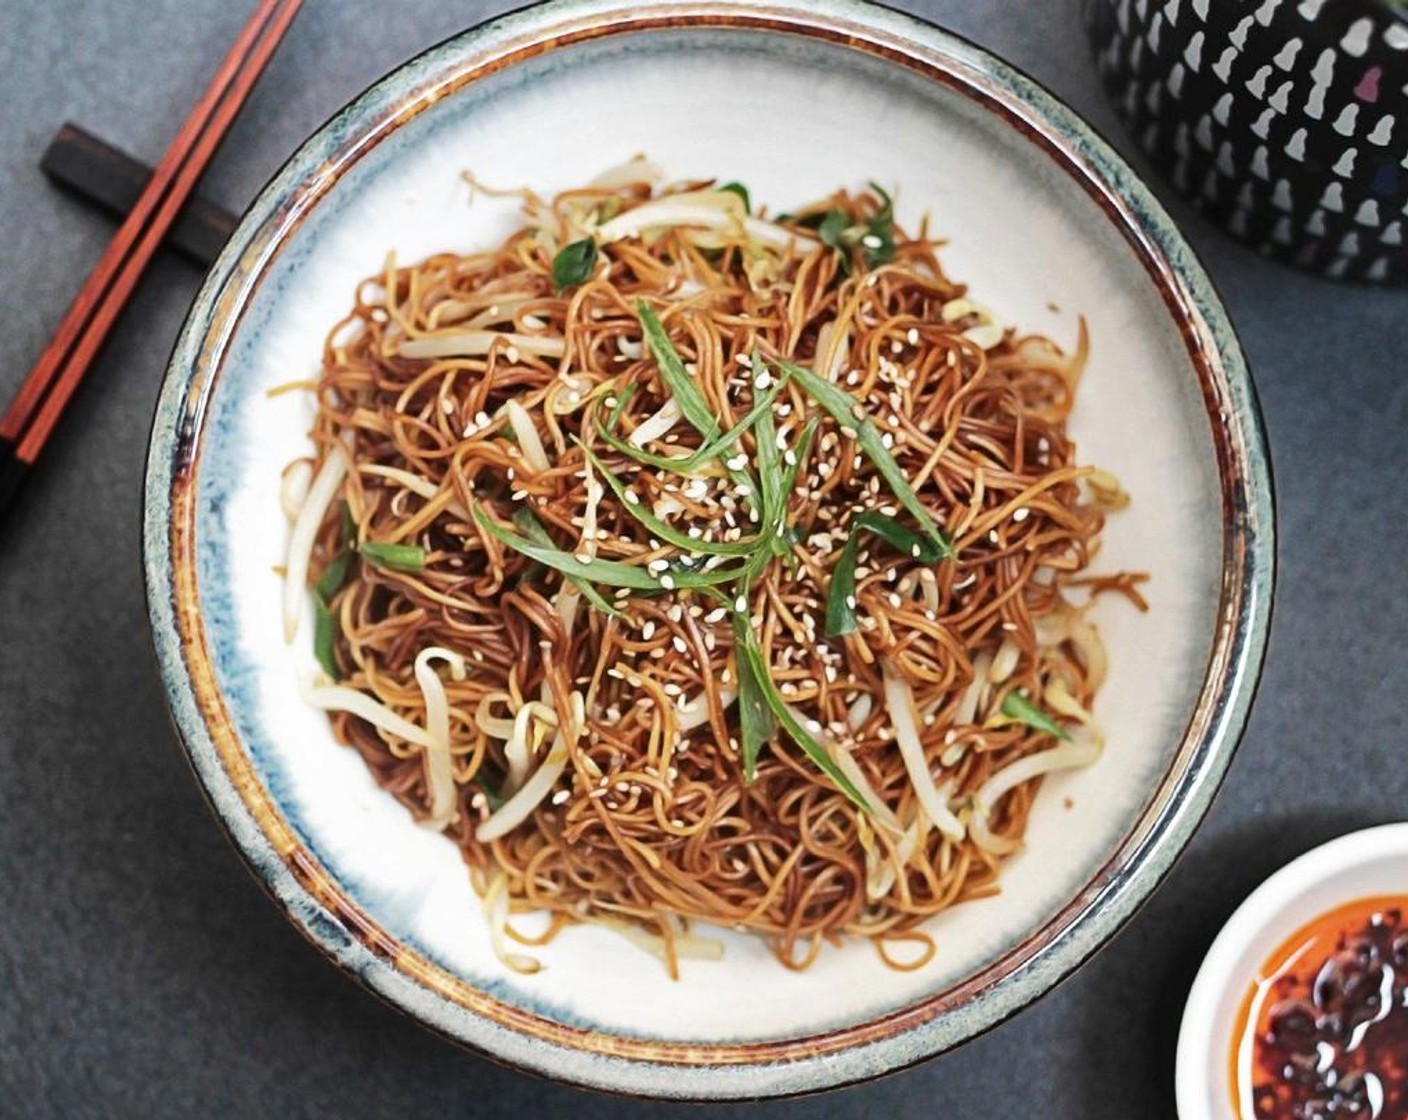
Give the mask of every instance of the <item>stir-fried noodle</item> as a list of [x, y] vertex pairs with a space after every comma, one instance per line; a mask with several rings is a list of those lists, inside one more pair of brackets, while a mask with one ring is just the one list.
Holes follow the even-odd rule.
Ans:
[[492, 251], [387, 266], [359, 287], [353, 312], [328, 335], [317, 393], [316, 454], [286, 475], [292, 529], [285, 622], [291, 634], [313, 585], [317, 651], [326, 675], [305, 689], [387, 790], [459, 845], [490, 916], [497, 952], [512, 968], [535, 969], [507, 914], [546, 910], [550, 936], [570, 921], [606, 922], [666, 959], [717, 955], [719, 943], [694, 929], [697, 920], [760, 932], [788, 967], [803, 968], [841, 934], [872, 938], [895, 967], [919, 967], [935, 950], [921, 923], [948, 906], [995, 892], [1002, 859], [1018, 847], [1042, 774], [1095, 761], [1103, 739], [1089, 712], [1106, 671], [1102, 645], [1083, 612], [1092, 594], [1116, 589], [1142, 606], [1134, 576], [1088, 576], [1106, 512], [1125, 501], [1113, 477], [1079, 464], [1066, 428], [1085, 358], [1085, 327], [1071, 356], [1045, 337], [1016, 335], [942, 271], [928, 232], [902, 233], [881, 190], [838, 194], [783, 219], [751, 215], [744, 190], [687, 184], [656, 193], [649, 164], [639, 163], [547, 202], [523, 191], [525, 226]]

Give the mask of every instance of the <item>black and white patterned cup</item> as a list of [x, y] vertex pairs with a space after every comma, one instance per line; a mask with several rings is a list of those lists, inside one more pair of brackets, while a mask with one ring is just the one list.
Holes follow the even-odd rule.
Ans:
[[1227, 229], [1269, 256], [1333, 277], [1395, 284], [1408, 283], [1408, 8], [1390, 0], [1084, 0], [1084, 18], [1102, 80], [1139, 143], [1175, 186]]

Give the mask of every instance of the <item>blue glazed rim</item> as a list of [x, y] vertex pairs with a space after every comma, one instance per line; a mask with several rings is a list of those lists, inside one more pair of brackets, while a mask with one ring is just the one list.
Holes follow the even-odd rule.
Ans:
[[[495, 19], [432, 48], [370, 87], [305, 142], [253, 202], [204, 282], [175, 347], [154, 417], [145, 484], [144, 549], [148, 602], [157, 655], [175, 725], [211, 806], [254, 873], [307, 937], [360, 983], [436, 1031], [510, 1065], [592, 1088], [678, 1099], [748, 1099], [818, 1091], [893, 1071], [952, 1048], [1001, 1022], [1055, 986], [1117, 932], [1166, 874], [1210, 805], [1245, 726], [1266, 646], [1275, 569], [1274, 505], [1270, 462], [1255, 393], [1236, 335], [1208, 277], [1167, 214], [1127, 164], [1076, 114], [1030, 78], [973, 45], [920, 19], [856, 0], [726, 1], [556, 0]], [[1221, 480], [1224, 519], [1222, 591], [1215, 640], [1202, 694], [1172, 763], [1136, 825], [1077, 897], [1002, 960], [959, 984], [891, 1015], [807, 1038], [717, 1046], [609, 1038], [553, 1022], [474, 990], [388, 935], [345, 894], [294, 835], [243, 749], [209, 663], [192, 554], [203, 419], [245, 305], [289, 235], [346, 168], [435, 99], [526, 57], [603, 36], [692, 26], [806, 36], [864, 52], [947, 85], [1022, 133], [1100, 204], [1143, 264], [1182, 331], [1206, 404]]]

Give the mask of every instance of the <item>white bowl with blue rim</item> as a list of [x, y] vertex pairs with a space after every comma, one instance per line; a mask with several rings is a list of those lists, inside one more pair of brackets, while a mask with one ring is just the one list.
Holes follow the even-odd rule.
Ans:
[[[676, 1098], [743, 1098], [811, 1091], [866, 1078], [930, 1057], [994, 1025], [1048, 990], [1111, 936], [1161, 878], [1206, 810], [1245, 721], [1265, 642], [1273, 575], [1273, 511], [1266, 449], [1245, 362], [1220, 302], [1184, 241], [1139, 179], [1077, 116], [1028, 78], [962, 40], [900, 13], [853, 2], [632, 3], [567, 0], [514, 13], [441, 44], [376, 84], [311, 137], [259, 196], [206, 280], [173, 356], [153, 428], [146, 493], [145, 547], [152, 626], [172, 712], [199, 779], [234, 841], [301, 931], [362, 983], [442, 1034], [523, 1068], [591, 1087]], [[1109, 598], [1095, 609], [1112, 667], [1096, 708], [1110, 743], [1097, 767], [1047, 780], [1030, 820], [1025, 849], [1006, 864], [1000, 894], [934, 918], [937, 959], [916, 973], [889, 971], [865, 942], [829, 951], [807, 972], [782, 969], [761, 941], [727, 931], [722, 962], [685, 961], [677, 983], [625, 939], [593, 927], [570, 928], [541, 953], [543, 971], [519, 976], [499, 965], [459, 854], [449, 839], [420, 829], [298, 695], [298, 677], [314, 667], [310, 648], [281, 638], [278, 574], [286, 528], [277, 503], [281, 468], [308, 449], [309, 400], [265, 390], [318, 372], [323, 335], [393, 248], [401, 260], [491, 245], [513, 226], [512, 206], [471, 198], [460, 171], [550, 194], [643, 150], [675, 176], [739, 179], [775, 211], [869, 179], [897, 186], [898, 218], [912, 228], [925, 210], [950, 242], [942, 261], [1007, 321], [1070, 343], [1084, 314], [1093, 348], [1071, 427], [1084, 459], [1116, 472], [1135, 502], [1108, 523], [1101, 565], [1149, 571], [1147, 616]]]

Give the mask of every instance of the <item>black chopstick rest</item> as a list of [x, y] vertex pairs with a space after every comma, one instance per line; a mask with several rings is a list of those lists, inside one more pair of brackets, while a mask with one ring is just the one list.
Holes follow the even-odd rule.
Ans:
[[[40, 169], [50, 181], [79, 198], [118, 218], [126, 217], [152, 174], [151, 167], [72, 123], [65, 123], [56, 133], [40, 159]], [[237, 217], [198, 195], [190, 199], [168, 232], [166, 242], [196, 264], [209, 267], [237, 225]]]

